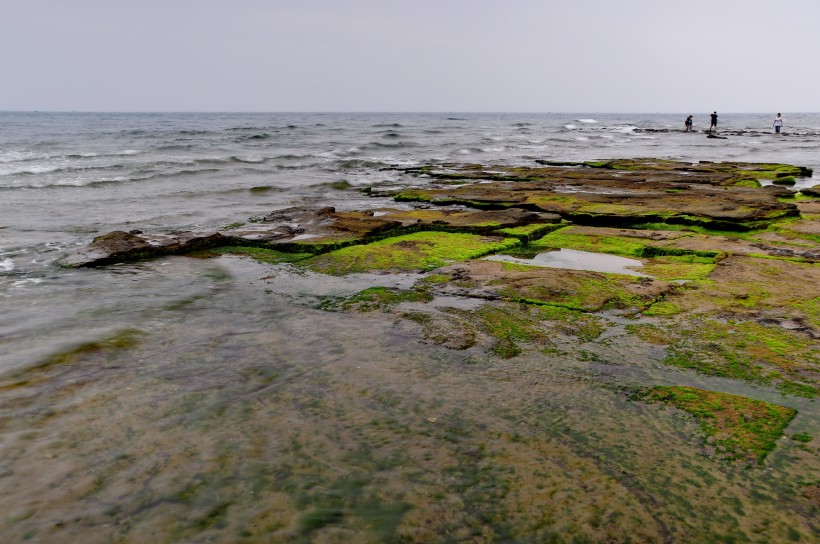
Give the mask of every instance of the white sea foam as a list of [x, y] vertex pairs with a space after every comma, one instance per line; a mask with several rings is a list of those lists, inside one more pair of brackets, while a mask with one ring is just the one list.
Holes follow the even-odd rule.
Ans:
[[15, 281], [11, 284], [11, 288], [15, 289], [29, 285], [35, 285], [39, 284], [43, 282], [43, 280], [39, 278], [28, 278]]
[[582, 136], [575, 137], [575, 140], [580, 141], [587, 141], [590, 139], [587, 137], [583, 136]]
[[0, 261], [0, 272], [9, 272], [15, 269], [14, 261], [10, 258], [6, 258]]
[[420, 164], [419, 160], [389, 156], [380, 157], [376, 156], [368, 156], [366, 157], [362, 157], [362, 160], [376, 162], [381, 162], [390, 164], [396, 166], [416, 166]]
[[636, 126], [628, 125], [624, 126], [617, 126], [612, 128], [613, 131], [619, 133], [630, 134], [636, 130], [637, 128]]
[[10, 176], [24, 174], [45, 174], [54, 172], [62, 169], [62, 166], [26, 165], [28, 166], [13, 166], [5, 168], [0, 168], [0, 176]]
[[598, 123], [598, 121], [594, 119], [590, 119], [589, 118], [585, 119], [578, 119], [575, 121], [583, 123], [590, 124]]
[[19, 151], [6, 149], [2, 149], [0, 152], [0, 163], [7, 163], [23, 161], [29, 160], [41, 157], [40, 155], [25, 151]]
[[572, 130], [577, 128], [577, 126], [573, 124], [568, 124], [564, 125], [564, 127], [565, 129]]

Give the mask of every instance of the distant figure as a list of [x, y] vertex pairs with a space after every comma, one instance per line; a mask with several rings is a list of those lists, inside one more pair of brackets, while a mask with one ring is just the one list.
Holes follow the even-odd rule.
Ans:
[[783, 120], [780, 113], [777, 113], [775, 120], [773, 125], [775, 130], [775, 134], [779, 135], [781, 133], [781, 129], [783, 125]]
[[693, 117], [694, 116], [690, 115], [686, 118], [685, 123], [685, 131], [688, 132], [692, 130], [693, 122]]
[[711, 114], [711, 119], [710, 132], [715, 131], [716, 131], [717, 127], [718, 117], [716, 111]]

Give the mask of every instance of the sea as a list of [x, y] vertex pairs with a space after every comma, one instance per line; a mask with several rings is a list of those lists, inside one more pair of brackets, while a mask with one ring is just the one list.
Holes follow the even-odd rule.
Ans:
[[[21, 501], [12, 535], [44, 534], [78, 514], [91, 521], [75, 523], [74, 541], [101, 541], [124, 535], [138, 541], [169, 520], [138, 522], [143, 533], [100, 528], [113, 499], [92, 505], [70, 496], [99, 493], [85, 488], [76, 466], [118, 467], [123, 441], [141, 445], [126, 455], [160, 460], [179, 465], [173, 437], [195, 449], [200, 431], [218, 441], [250, 441], [259, 428], [248, 429], [233, 408], [250, 399], [246, 384], [262, 375], [314, 388], [312, 378], [369, 366], [364, 381], [385, 377], [372, 387], [393, 390], [404, 386], [388, 381], [388, 370], [424, 395], [416, 372], [456, 379], [445, 371], [461, 356], [434, 349], [424, 357], [416, 342], [396, 335], [391, 323], [368, 322], [366, 327], [347, 317], [317, 310], [318, 298], [348, 294], [385, 280], [411, 286], [413, 276], [381, 280], [368, 276], [320, 278], [237, 257], [206, 259], [176, 257], [90, 269], [63, 269], [60, 258], [113, 230], [154, 232], [213, 231], [291, 206], [326, 207], [345, 210], [384, 206], [388, 201], [355, 189], [426, 184], [430, 180], [406, 174], [401, 168], [431, 163], [534, 165], [538, 159], [565, 161], [649, 157], [691, 161], [784, 162], [814, 168], [815, 178], [798, 180], [797, 188], [817, 184], [820, 165], [820, 113], [784, 113], [784, 134], [773, 135], [773, 114], [719, 114], [718, 138], [707, 138], [709, 112], [694, 115], [694, 132], [683, 132], [685, 114], [520, 113], [88, 113], [0, 112], [0, 374], [8, 385], [34, 383], [32, 397], [0, 400], [0, 489], [31, 471], [30, 489], [10, 491], [5, 497]], [[128, 338], [126, 356], [114, 350], [95, 367], [65, 354], [100, 353], [117, 344], [113, 339]], [[37, 382], [25, 374], [48, 368], [56, 361], [68, 361], [64, 369]], [[122, 493], [147, 494], [146, 487], [120, 482]], [[199, 469], [196, 461], [176, 474], [196, 478]], [[407, 374], [395, 374], [394, 361], [407, 360]], [[161, 440], [154, 434], [160, 426], [169, 434]], [[170, 487], [175, 477], [158, 469]], [[36, 467], [50, 466], [47, 476]]]

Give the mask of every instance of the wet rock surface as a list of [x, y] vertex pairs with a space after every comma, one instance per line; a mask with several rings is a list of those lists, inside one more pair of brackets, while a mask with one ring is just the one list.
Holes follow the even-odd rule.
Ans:
[[814, 197], [820, 197], [820, 185], [815, 185], [809, 188], [805, 188], [800, 191], [803, 195]]
[[[187, 253], [212, 260], [162, 258], [152, 272], [183, 265], [185, 280], [194, 269], [202, 291], [165, 305], [151, 326], [76, 346], [0, 380], [0, 420], [6, 429], [0, 481], [49, 500], [4, 501], [3, 532], [14, 540], [106, 541], [382, 542], [485, 541], [591, 542], [806, 541], [816, 532], [817, 470], [820, 309], [820, 199], [779, 186], [760, 187], [760, 182], [812, 174], [803, 168], [776, 164], [698, 163], [641, 159], [511, 166], [440, 163], [402, 171], [427, 183], [370, 189], [377, 205], [361, 210], [288, 208], [213, 232], [154, 234], [136, 231], [105, 234], [63, 261], [64, 266], [87, 267]], [[536, 257], [568, 251], [627, 260], [634, 275], [543, 265]]]
[[273, 247], [286, 251], [320, 252], [346, 244], [366, 243], [368, 239], [417, 229], [447, 229], [488, 233], [499, 229], [535, 224], [553, 224], [562, 221], [601, 227], [644, 225], [650, 223], [701, 226], [717, 230], [742, 231], [764, 228], [777, 220], [801, 215], [798, 206], [786, 199], [796, 193], [783, 187], [770, 185], [760, 190], [759, 179], [773, 180], [787, 176], [811, 176], [810, 169], [778, 164], [717, 163], [683, 163], [674, 161], [645, 159], [588, 162], [584, 163], [544, 161], [537, 167], [509, 167], [469, 164], [432, 165], [402, 169], [406, 173], [426, 176], [449, 185], [401, 190], [371, 191], [371, 195], [415, 204], [413, 209], [384, 208], [341, 212], [331, 208], [292, 208], [275, 211], [216, 233], [112, 233], [96, 238], [89, 246], [65, 257], [61, 262], [68, 267], [95, 266], [172, 254], [181, 254], [221, 246]]

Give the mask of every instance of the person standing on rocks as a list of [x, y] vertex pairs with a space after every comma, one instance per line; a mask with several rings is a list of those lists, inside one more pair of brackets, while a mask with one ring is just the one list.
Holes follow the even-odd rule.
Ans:
[[781, 116], [781, 113], [777, 113], [773, 125], [775, 130], [775, 134], [780, 135], [781, 133], [781, 129], [783, 125], [783, 120]]
[[686, 118], [685, 123], [685, 132], [688, 132], [692, 130], [693, 122], [693, 117], [694, 116], [690, 115]]
[[715, 110], [711, 115], [711, 119], [710, 132], [716, 131], [717, 129], [718, 116]]

